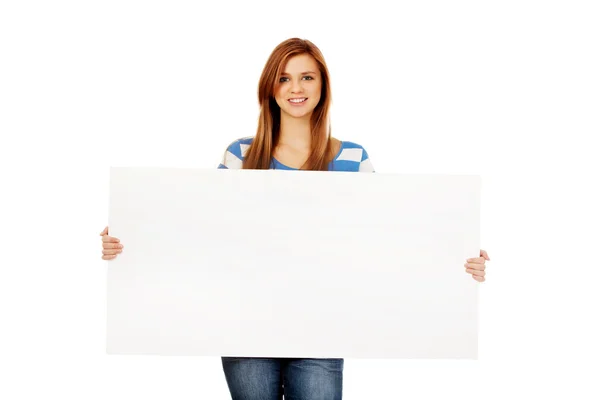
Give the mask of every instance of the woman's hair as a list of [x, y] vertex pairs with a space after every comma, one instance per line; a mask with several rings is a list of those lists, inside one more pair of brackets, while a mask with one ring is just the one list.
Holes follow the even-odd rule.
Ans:
[[329, 119], [329, 111], [331, 100], [330, 80], [328, 69], [321, 51], [310, 41], [297, 38], [291, 38], [279, 44], [272, 52], [266, 63], [260, 78], [258, 88], [258, 97], [260, 108], [260, 113], [257, 132], [244, 158], [243, 169], [269, 169], [275, 147], [279, 141], [281, 112], [275, 98], [276, 87], [279, 83], [279, 79], [288, 60], [297, 55], [308, 54], [314, 58], [319, 67], [322, 83], [320, 101], [313, 111], [310, 122], [311, 130], [311, 152], [303, 168], [307, 170], [327, 170], [328, 164], [334, 157], [334, 152]]

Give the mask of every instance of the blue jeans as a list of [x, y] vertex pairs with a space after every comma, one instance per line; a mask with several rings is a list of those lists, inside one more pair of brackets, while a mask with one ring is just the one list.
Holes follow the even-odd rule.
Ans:
[[222, 357], [223, 368], [232, 400], [281, 400], [285, 395], [285, 400], [342, 400], [343, 373], [344, 359], [310, 359]]

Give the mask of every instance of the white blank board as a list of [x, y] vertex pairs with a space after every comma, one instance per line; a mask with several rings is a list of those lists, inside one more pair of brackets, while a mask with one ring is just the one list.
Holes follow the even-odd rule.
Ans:
[[466, 258], [479, 256], [480, 177], [474, 176], [260, 170], [219, 170], [168, 168], [110, 168], [109, 234], [119, 238], [124, 246], [122, 254], [108, 262], [107, 353], [119, 354], [324, 358], [478, 358], [478, 283], [464, 269]]

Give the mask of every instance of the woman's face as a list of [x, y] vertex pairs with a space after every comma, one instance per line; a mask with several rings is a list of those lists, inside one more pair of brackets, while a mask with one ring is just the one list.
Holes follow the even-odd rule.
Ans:
[[320, 71], [318, 65], [312, 56], [308, 54], [302, 54], [290, 58], [284, 68], [283, 72], [275, 89], [275, 98], [277, 103], [281, 109], [282, 114], [286, 114], [294, 118], [310, 118], [312, 112], [318, 104], [320, 99], [322, 82]]

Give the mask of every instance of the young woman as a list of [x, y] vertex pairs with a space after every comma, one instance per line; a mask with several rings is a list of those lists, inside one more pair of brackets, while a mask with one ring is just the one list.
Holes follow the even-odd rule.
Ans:
[[[365, 149], [359, 144], [336, 139], [331, 136], [329, 123], [330, 89], [329, 73], [323, 55], [311, 41], [294, 38], [283, 42], [274, 49], [266, 63], [259, 81], [258, 96], [260, 107], [260, 119], [255, 137], [241, 138], [229, 145], [218, 168], [235, 169], [266, 169], [374, 172], [373, 166]], [[222, 363], [229, 390], [233, 400], [280, 400], [284, 394], [287, 400], [337, 400], [342, 398], [343, 359], [299, 359], [222, 357]], [[486, 252], [481, 250], [479, 257], [467, 260], [464, 268], [480, 283], [485, 280], [485, 260], [489, 260]], [[108, 236], [108, 226], [102, 233], [104, 261], [114, 259], [123, 249], [117, 238]]]

